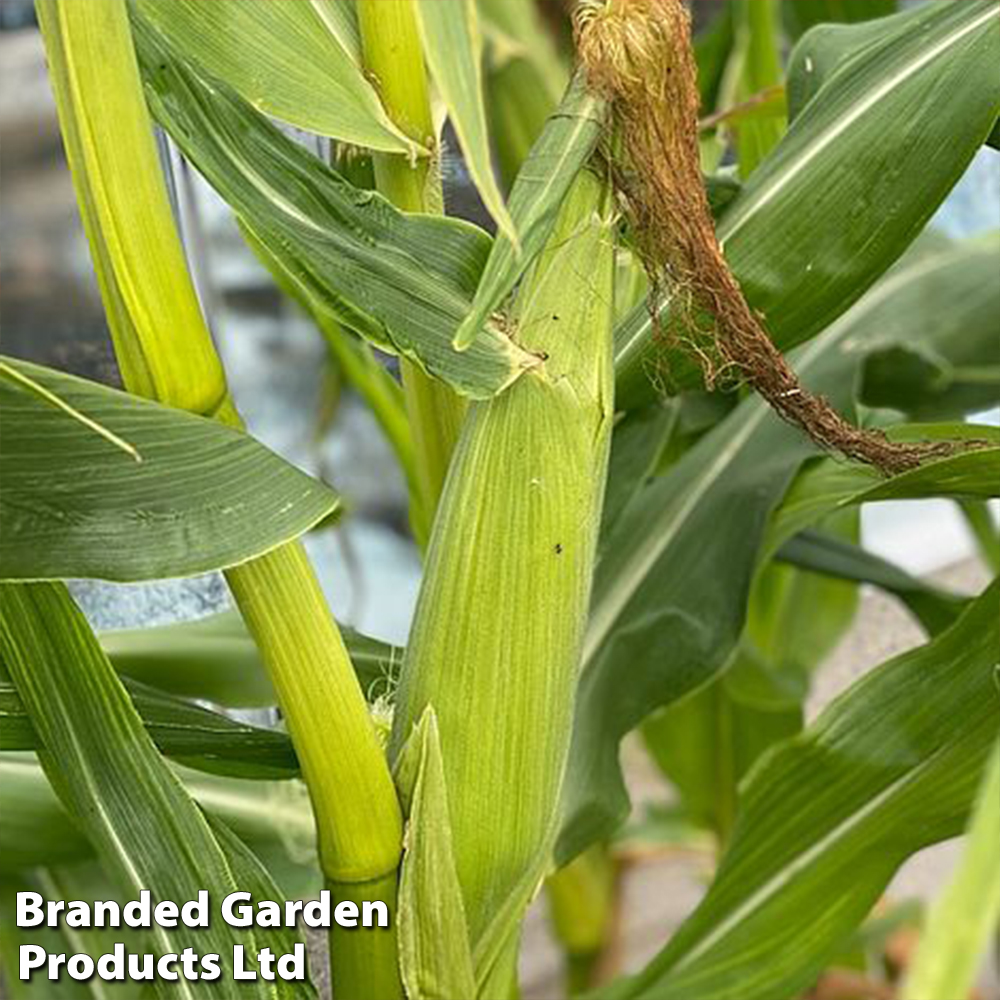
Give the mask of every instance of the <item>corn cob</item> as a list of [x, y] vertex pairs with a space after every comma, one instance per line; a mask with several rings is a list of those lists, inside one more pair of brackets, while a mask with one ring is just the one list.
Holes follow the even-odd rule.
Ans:
[[427, 568], [404, 665], [389, 753], [397, 757], [427, 704], [437, 712], [458, 873], [473, 948], [480, 945], [492, 918], [527, 883], [526, 901], [544, 873], [554, 833], [560, 787], [570, 739], [573, 702], [606, 470], [612, 412], [611, 320], [614, 247], [603, 183], [583, 172], [568, 195], [552, 237], [520, 295], [513, 336], [547, 360], [499, 397], [471, 407], [449, 472], [430, 545]]

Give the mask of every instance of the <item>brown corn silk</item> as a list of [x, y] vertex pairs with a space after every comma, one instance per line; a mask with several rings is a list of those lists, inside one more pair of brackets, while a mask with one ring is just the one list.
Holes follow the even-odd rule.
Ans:
[[716, 236], [701, 173], [698, 134], [699, 98], [688, 16], [680, 0], [597, 0], [581, 4], [576, 17], [577, 47], [590, 84], [612, 102], [617, 130], [612, 143], [619, 143], [626, 162], [615, 179], [651, 282], [651, 312], [657, 329], [661, 297], [670, 295], [671, 317], [666, 336], [683, 345], [696, 357], [710, 389], [724, 370], [734, 369], [786, 420], [802, 429], [821, 446], [893, 474], [955, 451], [954, 442], [892, 443], [879, 431], [859, 429], [845, 420], [826, 400], [807, 391], [768, 334], [759, 315], [750, 308], [725, 261]]

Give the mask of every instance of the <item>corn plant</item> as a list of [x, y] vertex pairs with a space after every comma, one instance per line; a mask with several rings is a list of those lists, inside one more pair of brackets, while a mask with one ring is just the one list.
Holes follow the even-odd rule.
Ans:
[[[328, 982], [338, 1000], [514, 998], [523, 916], [543, 890], [567, 961], [567, 989], [603, 998], [793, 999], [846, 965], [864, 979], [881, 955], [870, 916], [897, 868], [923, 847], [970, 831], [960, 868], [931, 913], [915, 959], [887, 988], [913, 1000], [966, 996], [1000, 913], [998, 587], [967, 598], [917, 579], [860, 547], [858, 511], [870, 502], [940, 497], [960, 504], [994, 573], [999, 545], [986, 501], [1000, 494], [1000, 434], [967, 418], [997, 402], [998, 233], [952, 242], [927, 224], [982, 147], [998, 141], [998, 0], [896, 5], [735, 0], [699, 34], [679, 0], [583, 0], [558, 35], [529, 0], [35, 0], [60, 126], [125, 391], [9, 357], [1, 359], [0, 875], [4, 988], [10, 997], [311, 997]], [[338, 369], [371, 409], [406, 478], [412, 533], [426, 560], [409, 642], [400, 650], [338, 624], [329, 611], [299, 538], [340, 513], [339, 497], [246, 434], [197, 295], [156, 149], [158, 127], [225, 201], [278, 287], [314, 320]], [[309, 896], [324, 887], [336, 903], [386, 903], [389, 927], [330, 928], [325, 950], [313, 948], [312, 981], [232, 980], [233, 950], [291, 952], [299, 932], [213, 921], [207, 930], [23, 930], [12, 923], [14, 893], [34, 889], [50, 899], [183, 900], [249, 890], [257, 900]], [[668, 845], [681, 836], [708, 843], [714, 873], [703, 900], [647, 966], [618, 977], [614, 957], [621, 865], [629, 844]], [[236, 611], [185, 624], [95, 635], [64, 580], [148, 581], [222, 571]], [[927, 642], [866, 674], [807, 725], [803, 709], [811, 675], [852, 621], [860, 583], [890, 593], [920, 622]], [[100, 955], [121, 939], [135, 952], [218, 952], [225, 970], [217, 980], [135, 983], [17, 978], [18, 945]], [[676, 792], [672, 826], [631, 812], [618, 751], [634, 732]], [[446, 214], [441, 158], [461, 155], [495, 233]], [[331, 139], [328, 158], [294, 142], [282, 124]], [[233, 709], [278, 707], [280, 727], [249, 725]]]

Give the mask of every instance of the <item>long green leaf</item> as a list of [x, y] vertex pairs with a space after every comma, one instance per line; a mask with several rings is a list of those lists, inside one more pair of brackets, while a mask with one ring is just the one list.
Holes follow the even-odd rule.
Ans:
[[416, 0], [414, 6], [422, 39], [424, 54], [459, 141], [469, 173], [488, 211], [507, 238], [517, 243], [516, 230], [494, 176], [486, 115], [482, 73], [482, 47], [475, 0], [451, 0], [445, 4], [437, 0]]
[[991, 935], [1000, 921], [1000, 743], [993, 750], [981, 785], [975, 811], [969, 826], [967, 844], [957, 872], [934, 907], [902, 992], [903, 1000], [922, 1000], [929, 997], [965, 997], [972, 986]]
[[266, 2], [235, 0], [136, 0], [139, 10], [190, 59], [226, 83], [257, 109], [297, 126], [359, 146], [395, 153], [427, 154], [393, 125], [359, 62], [356, 32], [344, 15], [351, 6], [342, 3]]
[[249, 437], [220, 424], [71, 376], [8, 358], [6, 363], [135, 447], [143, 461], [139, 462], [32, 392], [0, 378], [3, 435], [0, 439], [0, 508], [5, 526], [0, 539], [0, 579], [48, 579], [87, 577], [132, 581], [189, 575], [244, 562], [302, 534], [336, 509], [338, 500], [331, 490], [295, 469]]
[[[880, 23], [895, 26], [833, 73], [793, 122], [783, 141], [755, 172], [728, 209], [717, 231], [728, 261], [753, 308], [762, 312], [774, 341], [784, 350], [809, 339], [846, 310], [901, 255], [955, 184], [992, 127], [1000, 107], [1000, 89], [995, 72], [1000, 55], [996, 0], [971, 0], [965, 3], [932, 3]], [[696, 367], [677, 350], [666, 354], [653, 342], [652, 323], [643, 304], [621, 324], [615, 338], [619, 405], [633, 405], [651, 396], [647, 369], [666, 364], [672, 381], [681, 387], [697, 380]], [[927, 98], [928, 92], [949, 94], [946, 106]]]
[[[768, 520], [804, 461], [817, 453], [812, 445], [755, 399], [748, 399], [632, 499], [602, 542], [577, 703], [573, 749], [563, 795], [564, 821], [557, 856], [564, 863], [595, 839], [610, 833], [628, 808], [617, 759], [618, 741], [657, 706], [667, 704], [706, 682], [727, 663], [743, 630], [749, 589], [759, 560], [784, 541], [838, 508], [872, 499], [888, 490], [902, 496], [993, 491], [1000, 479], [995, 472], [997, 449], [959, 455], [881, 484], [876, 475], [860, 467], [830, 462], [850, 482], [837, 484], [831, 499], [816, 503], [779, 532], [768, 529]], [[942, 324], [949, 325], [952, 280], [968, 261], [968, 249], [957, 245], [920, 258], [896, 271], [825, 334], [792, 357], [806, 385], [828, 397], [835, 406], [849, 409], [869, 341], [877, 341], [886, 314], [934, 309]], [[950, 327], [954, 336], [966, 333], [962, 327]]]
[[994, 427], [963, 424], [899, 426], [890, 435], [900, 439], [944, 437], [952, 439], [967, 438], [986, 446], [962, 451], [884, 481], [866, 469], [824, 460], [805, 470], [785, 497], [770, 526], [766, 546], [771, 551], [800, 531], [836, 510], [876, 501], [932, 498], [942, 496], [957, 500], [972, 499], [989, 499], [1000, 495], [1000, 430]]
[[[125, 686], [149, 736], [163, 754], [193, 768], [230, 776], [271, 780], [292, 778], [299, 775], [298, 763], [290, 740], [286, 733], [245, 724], [132, 681], [126, 681]], [[0, 751], [38, 750], [40, 744], [29, 714], [14, 686], [10, 681], [0, 680]]]
[[494, 324], [484, 327], [465, 356], [452, 347], [453, 334], [467, 312], [490, 247], [489, 237], [475, 226], [452, 219], [402, 213], [376, 193], [355, 188], [336, 172], [288, 138], [221, 82], [202, 77], [141, 17], [133, 19], [139, 55], [152, 111], [189, 158], [235, 210], [245, 230], [267, 251], [266, 264], [278, 268], [281, 285], [292, 290], [316, 314], [327, 313], [383, 350], [405, 356], [470, 398], [487, 398], [507, 387], [540, 359], [522, 349]]
[[941, 307], [934, 299], [937, 288], [929, 286], [920, 309], [885, 315], [880, 339], [885, 348], [876, 347], [865, 366], [859, 398], [869, 406], [897, 409], [917, 420], [952, 419], [993, 406], [1000, 397], [1000, 340], [997, 336], [996, 318], [1000, 313], [1000, 283], [995, 278], [1000, 265], [1000, 232], [996, 231], [968, 242], [965, 268], [950, 275], [947, 307], [953, 319], [941, 323]]
[[[91, 984], [73, 979], [65, 975], [55, 982], [37, 975], [27, 981], [20, 980], [18, 973], [20, 962], [20, 946], [30, 944], [40, 945], [50, 954], [72, 954], [82, 949], [74, 947], [73, 931], [64, 925], [55, 928], [43, 927], [22, 930], [17, 924], [17, 894], [21, 892], [43, 892], [44, 888], [36, 874], [18, 873], [0, 877], [0, 970], [3, 974], [5, 994], [10, 1000], [104, 1000], [92, 991]], [[132, 1000], [145, 1000], [149, 995], [149, 986], [131, 983], [137, 994]]]
[[1000, 708], [992, 672], [1000, 657], [1000, 621], [996, 615], [1000, 581], [974, 602], [957, 623], [928, 645], [891, 660], [851, 687], [799, 737], [779, 746], [758, 764], [748, 779], [732, 845], [704, 901], [667, 946], [636, 978], [610, 993], [616, 998], [727, 1000], [786, 1000], [804, 990], [876, 901], [900, 863], [921, 848], [961, 832], [987, 757], [1000, 729]]
[[[230, 858], [208, 826], [205, 818], [156, 751], [130, 701], [84, 619], [61, 583], [1, 584], [0, 652], [45, 749], [38, 755], [63, 804], [97, 848], [120, 890], [133, 899], [146, 888], [158, 899], [191, 900], [204, 888], [215, 901], [240, 888]], [[234, 929], [221, 920], [212, 920], [210, 928], [199, 932], [199, 950], [219, 952], [224, 971], [219, 980], [194, 983], [181, 978], [163, 993], [178, 998], [242, 996], [268, 998], [315, 996], [309, 985], [258, 981], [234, 985], [231, 968], [234, 945], [243, 944], [252, 961], [269, 938], [265, 931]], [[155, 926], [148, 935], [156, 952], [176, 952], [183, 935]]]
[[604, 101], [590, 93], [581, 74], [572, 81], [558, 109], [553, 113], [518, 174], [509, 199], [509, 207], [520, 241], [519, 246], [501, 233], [495, 242], [482, 274], [471, 308], [455, 334], [454, 345], [464, 350], [474, 343], [491, 316], [500, 306], [529, 266], [541, 252], [555, 224], [559, 210], [576, 175], [589, 159], [600, 137], [605, 116]]
[[782, 545], [777, 554], [778, 560], [803, 569], [861, 583], [869, 583], [895, 595], [914, 615], [929, 634], [933, 635], [954, 622], [967, 603], [966, 599], [939, 589], [912, 576], [893, 564], [851, 543], [811, 530], [806, 530], [796, 535]]

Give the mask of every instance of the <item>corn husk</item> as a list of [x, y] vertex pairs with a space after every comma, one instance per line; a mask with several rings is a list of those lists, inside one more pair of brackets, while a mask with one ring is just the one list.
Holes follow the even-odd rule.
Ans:
[[426, 573], [404, 666], [390, 751], [397, 758], [426, 707], [433, 707], [438, 724], [455, 857], [477, 970], [481, 975], [510, 944], [506, 929], [517, 920], [547, 867], [570, 736], [573, 702], [602, 501], [613, 410], [611, 340], [614, 244], [601, 181], [583, 172], [567, 198], [552, 236], [522, 292], [512, 334], [525, 346], [548, 357], [544, 365], [528, 373], [499, 398], [472, 406], [453, 460], [431, 542]]

